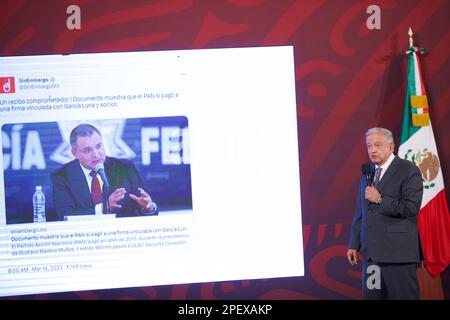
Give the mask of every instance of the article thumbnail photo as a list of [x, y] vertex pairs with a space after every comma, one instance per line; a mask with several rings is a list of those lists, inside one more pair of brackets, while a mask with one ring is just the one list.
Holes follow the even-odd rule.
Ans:
[[122, 218], [140, 216], [153, 216], [192, 213], [192, 201], [188, 119], [184, 116], [123, 119], [62, 121], [52, 122], [3, 124], [2, 129], [2, 137], [6, 224], [39, 223], [57, 221], [67, 221], [90, 217]]

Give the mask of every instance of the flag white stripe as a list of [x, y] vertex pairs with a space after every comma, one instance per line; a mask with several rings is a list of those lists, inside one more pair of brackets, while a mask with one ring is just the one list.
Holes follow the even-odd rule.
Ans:
[[[410, 148], [412, 151], [408, 157], [408, 160], [411, 160], [411, 155], [419, 153], [423, 153], [425, 148], [434, 155], [438, 155], [435, 141], [432, 129], [431, 123], [430, 121], [430, 125], [421, 128], [399, 147], [398, 156], [404, 159], [405, 155]], [[429, 188], [424, 188], [424, 192], [422, 200], [421, 209], [431, 200], [442, 190], [444, 189], [444, 183], [443, 179], [442, 170], [439, 166], [439, 171], [437, 176], [432, 182], [436, 185]], [[415, 165], [418, 165], [417, 161]]]

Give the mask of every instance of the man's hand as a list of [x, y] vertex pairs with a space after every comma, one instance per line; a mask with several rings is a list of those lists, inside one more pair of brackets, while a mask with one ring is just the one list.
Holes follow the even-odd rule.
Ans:
[[109, 206], [109, 210], [112, 211], [115, 209], [121, 208], [122, 206], [117, 203], [122, 200], [124, 197], [126, 193], [126, 192], [125, 188], [118, 188], [109, 196], [108, 200]]
[[141, 195], [138, 198], [136, 195], [132, 194], [129, 195], [131, 199], [132, 199], [137, 202], [138, 205], [146, 211], [150, 211], [152, 208], [152, 200], [149, 194], [146, 193], [142, 188], [138, 188], [138, 191], [139, 189]]
[[366, 199], [373, 203], [377, 203], [381, 196], [381, 195], [376, 188], [372, 186], [368, 186], [365, 190], [365, 199]]
[[349, 262], [352, 266], [355, 265], [357, 265], [358, 262], [357, 257], [357, 250], [353, 249], [348, 249], [346, 255]]

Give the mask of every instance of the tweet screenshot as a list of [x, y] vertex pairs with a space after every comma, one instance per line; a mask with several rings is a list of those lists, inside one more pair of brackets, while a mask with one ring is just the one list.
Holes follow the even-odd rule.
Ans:
[[298, 134], [293, 46], [90, 54], [0, 57], [0, 124], [1, 130], [0, 183], [0, 296], [220, 281], [304, 276]]

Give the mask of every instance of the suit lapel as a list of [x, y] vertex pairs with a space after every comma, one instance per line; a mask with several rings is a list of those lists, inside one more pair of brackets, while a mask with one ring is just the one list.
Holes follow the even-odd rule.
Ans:
[[379, 182], [377, 188], [378, 190], [382, 190], [385, 185], [388, 184], [390, 179], [394, 176], [396, 171], [397, 171], [396, 168], [397, 167], [399, 162], [399, 159], [396, 155], [394, 159], [392, 162], [385, 173], [382, 178]]

